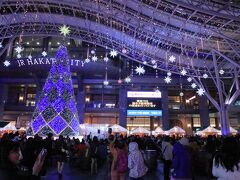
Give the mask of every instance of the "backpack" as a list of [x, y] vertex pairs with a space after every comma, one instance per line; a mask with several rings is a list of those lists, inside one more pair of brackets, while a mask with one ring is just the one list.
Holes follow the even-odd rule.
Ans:
[[118, 173], [125, 173], [128, 169], [128, 155], [125, 151], [121, 151], [118, 153], [116, 165], [116, 169]]

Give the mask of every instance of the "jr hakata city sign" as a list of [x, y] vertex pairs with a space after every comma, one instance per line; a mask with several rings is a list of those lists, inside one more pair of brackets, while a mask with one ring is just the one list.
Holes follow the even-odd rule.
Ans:
[[[11, 60], [10, 63], [15, 65], [13, 66], [24, 67], [28, 66], [43, 65], [51, 65], [55, 63], [56, 61], [56, 59], [54, 58], [30, 58], [32, 59], [27, 58], [23, 58], [21, 59]], [[86, 62], [84, 60], [74, 59], [69, 59], [68, 62], [70, 65], [70, 66], [74, 66], [76, 67], [80, 66], [83, 67]]]

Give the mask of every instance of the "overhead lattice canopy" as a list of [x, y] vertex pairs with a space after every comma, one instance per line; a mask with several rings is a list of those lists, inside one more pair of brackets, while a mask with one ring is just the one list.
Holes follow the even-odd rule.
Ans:
[[[70, 38], [80, 39], [104, 47], [114, 48], [121, 53], [123, 48], [127, 48], [129, 53], [121, 54], [131, 59], [140, 62], [145, 62], [146, 64], [153, 67], [152, 60], [156, 60], [157, 68], [164, 70], [169, 69], [178, 73], [184, 67], [191, 73], [195, 68], [200, 72], [209, 71], [214, 73], [214, 65], [212, 61], [212, 52], [217, 51], [217, 65], [225, 70], [225, 77], [232, 77], [233, 68], [235, 62], [237, 64], [240, 59], [239, 49], [240, 47], [240, 22], [239, 18], [240, 10], [240, 5], [232, 1], [227, 2], [218, 0], [201, 1], [199, 0], [178, 0], [180, 1], [168, 0], [161, 1], [153, 0], [117, 0], [113, 1], [103, 0], [86, 0], [80, 1], [74, 0], [56, 1], [58, 0], [18, 1], [7, 0], [0, 3], [0, 42], [3, 41], [7, 44], [14, 38], [21, 35], [40, 36], [59, 36], [58, 29], [63, 24], [70, 26], [71, 30]], [[172, 63], [167, 60], [172, 55], [176, 56], [176, 62]], [[225, 58], [229, 56], [234, 63], [229, 63]], [[0, 56], [7, 48], [7, 46], [0, 51]]]

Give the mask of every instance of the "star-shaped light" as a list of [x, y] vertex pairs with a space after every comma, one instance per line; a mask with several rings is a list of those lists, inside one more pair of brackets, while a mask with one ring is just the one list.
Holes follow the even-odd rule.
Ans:
[[2, 42], [0, 42], [0, 48], [4, 47], [2, 46]]
[[28, 59], [30, 59], [31, 61], [32, 57], [31, 54], [30, 56], [29, 54]]
[[95, 62], [98, 60], [97, 56], [94, 55], [92, 58], [92, 61]]
[[179, 94], [181, 97], [185, 95], [184, 94], [183, 92], [179, 92], [181, 93]]
[[197, 86], [195, 83], [192, 83], [191, 86], [194, 90]]
[[184, 69], [182, 69], [181, 73], [180, 71], [181, 75], [185, 76], [187, 73], [188, 72]]
[[200, 88], [197, 90], [197, 94], [200, 96], [202, 96], [204, 93], [205, 92], [204, 89]]
[[204, 73], [206, 74], [203, 74], [203, 78], [206, 79], [208, 78], [208, 74]]
[[9, 65], [10, 67], [10, 61], [6, 60], [3, 62], [4, 66], [8, 67]]
[[219, 74], [223, 75], [225, 72], [222, 68], [219, 72]]
[[173, 63], [174, 61], [175, 63], [176, 57], [172, 55], [169, 57], [169, 61]]
[[173, 74], [170, 72], [171, 71], [167, 72], [167, 76], [171, 76]]
[[43, 57], [47, 56], [47, 52], [45, 51], [43, 51], [42, 54]]
[[143, 61], [143, 64], [146, 65], [148, 63], [145, 61]]
[[154, 64], [156, 63], [156, 60], [152, 60], [151, 63]]
[[164, 78], [164, 80], [167, 84], [171, 83], [172, 80], [171, 77], [168, 76]]
[[117, 52], [117, 51], [113, 49], [112, 51], [111, 49], [110, 56], [114, 58], [115, 57], [116, 57], [118, 53]]
[[70, 32], [70, 30], [68, 26], [64, 25], [59, 28], [60, 34], [63, 34], [63, 36], [67, 36]]
[[135, 70], [138, 75], [144, 74], [145, 72], [145, 71], [144, 67], [139, 65], [138, 68], [137, 66]]
[[132, 82], [131, 81], [131, 78], [129, 76], [125, 78], [125, 82], [128, 83]]
[[106, 86], [109, 85], [109, 81], [105, 80], [104, 80], [103, 84]]
[[90, 61], [89, 57], [88, 59], [87, 57], [85, 60], [85, 63], [89, 63]]
[[21, 54], [17, 54], [17, 57], [18, 59], [21, 58]]
[[190, 78], [189, 76], [187, 79], [188, 82], [191, 82], [192, 80], [191, 76]]
[[106, 55], [103, 60], [106, 62], [110, 61], [109, 60], [109, 59]]
[[23, 50], [23, 48], [21, 46], [17, 46], [15, 49], [15, 50], [19, 55]]

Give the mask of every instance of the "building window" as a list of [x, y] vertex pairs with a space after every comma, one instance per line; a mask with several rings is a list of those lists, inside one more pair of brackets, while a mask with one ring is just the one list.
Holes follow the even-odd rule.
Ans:
[[215, 117], [214, 119], [214, 117], [210, 117], [210, 126], [212, 127], [216, 127]]
[[201, 117], [193, 117], [193, 127], [201, 127], [200, 118]]

